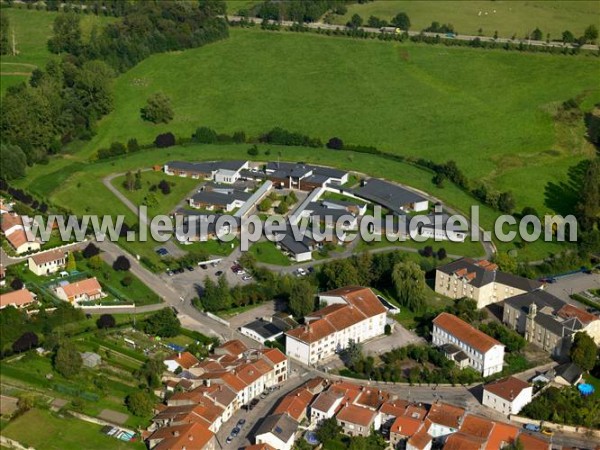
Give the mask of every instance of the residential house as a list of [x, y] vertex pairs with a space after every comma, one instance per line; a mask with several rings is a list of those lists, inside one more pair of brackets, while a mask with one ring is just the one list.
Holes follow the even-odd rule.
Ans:
[[237, 340], [231, 340], [224, 343], [214, 349], [214, 353], [217, 355], [228, 355], [233, 356], [237, 358], [241, 357], [243, 354], [249, 350], [247, 346], [241, 341], [236, 339]]
[[267, 444], [279, 450], [291, 450], [294, 443], [296, 433], [298, 429], [298, 423], [286, 414], [273, 414], [265, 418], [256, 432], [255, 439], [255, 444]]
[[333, 390], [327, 390], [320, 393], [315, 400], [310, 406], [310, 418], [313, 423], [319, 423], [324, 420], [334, 417], [335, 413], [340, 409], [341, 405], [346, 395], [342, 392]]
[[268, 444], [266, 444], [262, 443], [264, 444], [256, 444], [248, 446], [245, 447], [244, 450], [278, 450]]
[[249, 161], [220, 161], [193, 163], [178, 161], [172, 161], [164, 164], [164, 172], [169, 175], [202, 179], [212, 180], [218, 183], [222, 183], [231, 184], [240, 179], [242, 170], [248, 169], [249, 165]]
[[436, 268], [435, 292], [451, 298], [460, 298], [465, 297], [476, 300], [478, 308], [482, 308], [490, 304], [497, 303], [512, 297], [543, 288], [543, 283], [503, 272], [499, 271], [497, 265], [485, 260], [478, 261], [470, 258], [463, 258]]
[[[502, 371], [505, 346], [496, 340], [455, 316], [451, 314], [443, 312], [436, 317], [433, 321], [432, 344], [443, 349], [443, 345], [450, 344], [456, 347], [460, 348], [461, 352], [467, 357], [468, 365], [478, 371], [484, 376], [488, 376]], [[464, 360], [464, 358], [461, 354], [460, 358]]]
[[71, 283], [65, 282], [60, 284], [55, 290], [55, 292], [58, 298], [65, 301], [76, 304], [100, 299], [106, 296], [106, 295], [103, 291], [101, 286], [95, 277]]
[[511, 328], [523, 335], [527, 341], [532, 343], [559, 359], [567, 357], [571, 346], [574, 335], [578, 332], [585, 332], [593, 338], [597, 345], [600, 345], [600, 317], [576, 307], [542, 290], [538, 290], [516, 296], [505, 301], [503, 311], [503, 322]]
[[14, 250], [17, 255], [28, 252], [39, 251], [41, 247], [40, 242], [34, 238], [29, 239], [26, 232], [31, 230], [29, 223], [32, 219], [12, 213], [5, 213], [0, 216], [1, 223], [0, 227], [5, 237]]
[[500, 422], [496, 422], [492, 431], [488, 439], [487, 444], [484, 450], [496, 450], [501, 449], [509, 445], [514, 444], [520, 431], [520, 429], [515, 426]]
[[320, 294], [318, 299], [329, 306], [305, 316], [305, 325], [286, 332], [286, 354], [306, 365], [313, 365], [325, 359], [346, 348], [350, 341], [363, 342], [378, 336], [383, 335], [386, 321], [386, 309], [372, 291], [368, 288], [356, 286], [349, 286]]
[[191, 353], [186, 351], [184, 352], [180, 352], [176, 354], [169, 357], [163, 361], [167, 368], [171, 372], [175, 372], [178, 368], [185, 369], [189, 369], [199, 364], [201, 362]]
[[235, 190], [230, 193], [224, 193], [213, 191], [205, 191], [196, 192], [189, 200], [189, 205], [194, 208], [203, 209], [211, 211], [216, 210], [221, 210], [226, 212], [230, 212], [243, 206], [249, 199], [252, 195], [251, 193]]
[[278, 248], [290, 257], [294, 262], [304, 262], [312, 260], [312, 252], [317, 249], [313, 241], [308, 236], [304, 235], [298, 241], [295, 237], [291, 229], [287, 228], [285, 232], [278, 235], [278, 239], [276, 242], [276, 247]]
[[14, 291], [4, 294], [0, 295], [0, 310], [8, 306], [13, 306], [17, 308], [22, 308], [32, 304], [36, 301], [35, 298], [35, 294], [31, 292], [27, 289], [24, 288], [19, 290]]
[[437, 402], [431, 405], [426, 418], [429, 425], [427, 431], [433, 438], [443, 438], [458, 431], [466, 411], [462, 408], [441, 402]]
[[519, 441], [522, 446], [523, 450], [551, 450], [552, 448], [551, 443], [539, 437], [526, 433], [521, 433], [518, 437]]
[[530, 384], [515, 377], [511, 376], [491, 382], [485, 385], [483, 389], [483, 393], [482, 404], [491, 408], [505, 415], [518, 414], [522, 408], [532, 401], [533, 392], [533, 388]]
[[403, 415], [396, 418], [391, 427], [389, 435], [390, 437], [390, 442], [394, 448], [396, 448], [413, 436], [424, 427], [424, 420], [413, 418], [409, 416]]
[[200, 423], [192, 423], [188, 424], [171, 426], [160, 428], [153, 432], [147, 439], [147, 443], [150, 450], [215, 450], [217, 446], [215, 435], [205, 426]]
[[266, 166], [265, 170], [267, 177], [276, 186], [291, 189], [297, 189], [307, 191], [323, 187], [330, 184], [335, 185], [340, 185], [348, 182], [348, 173], [337, 169], [311, 165], [300, 163], [276, 162], [269, 162]]
[[239, 330], [243, 335], [247, 336], [263, 345], [268, 341], [273, 341], [282, 336], [285, 330], [275, 323], [262, 319], [258, 319], [240, 327]]
[[406, 450], [430, 450], [432, 446], [432, 438], [425, 430], [423, 426], [419, 431], [411, 436], [406, 442]]
[[63, 250], [51, 250], [46, 252], [38, 253], [28, 258], [28, 268], [34, 273], [39, 276], [49, 275], [57, 272], [65, 268], [67, 260], [67, 253]]
[[337, 423], [342, 427], [342, 432], [347, 435], [352, 436], [369, 436], [372, 428], [378, 430], [381, 424], [379, 414], [375, 411], [369, 408], [359, 406], [355, 404], [344, 404], [336, 416]]
[[583, 370], [577, 365], [573, 363], [569, 362], [560, 365], [553, 368], [551, 372], [554, 376], [553, 378], [553, 382], [562, 386], [574, 386], [581, 382], [583, 375]]

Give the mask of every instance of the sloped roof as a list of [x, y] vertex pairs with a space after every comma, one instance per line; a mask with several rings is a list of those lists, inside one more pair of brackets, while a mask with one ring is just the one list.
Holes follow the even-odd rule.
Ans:
[[99, 283], [95, 277], [94, 278], [90, 278], [79, 281], [62, 286], [63, 291], [68, 298], [76, 297], [82, 295], [89, 295], [96, 294], [102, 291], [102, 289]]
[[514, 442], [520, 430], [517, 427], [500, 422], [496, 422], [491, 434], [488, 440], [485, 450], [495, 450], [500, 449]]
[[465, 410], [462, 408], [444, 403], [433, 403], [427, 415], [427, 419], [433, 423], [451, 428], [459, 429], [461, 418], [465, 415]]
[[5, 307], [9, 305], [13, 305], [17, 307], [23, 306], [31, 303], [35, 301], [33, 294], [27, 289], [21, 289], [19, 290], [0, 295], [0, 306], [1, 308]]
[[495, 422], [483, 418], [475, 415], [469, 414], [464, 419], [460, 427], [460, 431], [465, 434], [487, 440], [490, 435], [492, 430], [494, 427]]
[[188, 369], [195, 366], [195, 365], [199, 364], [199, 360], [191, 353], [186, 351], [186, 352], [179, 353], [171, 356], [166, 359], [167, 360], [175, 361], [178, 365], [185, 369]]
[[490, 382], [484, 386], [484, 390], [488, 391], [495, 395], [511, 402], [525, 389], [530, 387], [529, 383], [512, 376]]
[[213, 439], [214, 435], [205, 425], [198, 423], [165, 427], [157, 429], [148, 439], [151, 440], [160, 440], [159, 444], [155, 446], [153, 450], [202, 450]]
[[336, 417], [340, 421], [346, 422], [359, 425], [366, 427], [370, 426], [374, 420], [377, 414], [377, 412], [367, 408], [357, 406], [353, 404], [349, 404], [351, 405], [344, 406], [339, 412]]
[[473, 348], [483, 353], [486, 352], [496, 345], [502, 345], [499, 341], [482, 332], [455, 316], [445, 312], [441, 312], [433, 321], [433, 323], [461, 341]]
[[270, 433], [279, 439], [283, 442], [287, 442], [294, 435], [298, 428], [298, 423], [291, 418], [286, 414], [275, 414], [266, 417], [263, 421], [255, 434], [257, 436], [268, 433]]
[[392, 425], [390, 429], [390, 433], [395, 433], [405, 437], [409, 437], [414, 435], [420, 429], [423, 424], [423, 420], [414, 419], [410, 417], [405, 416], [401, 416], [396, 418]]

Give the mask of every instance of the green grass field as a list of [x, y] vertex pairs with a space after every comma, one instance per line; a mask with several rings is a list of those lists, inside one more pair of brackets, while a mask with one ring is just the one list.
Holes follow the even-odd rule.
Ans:
[[144, 443], [126, 443], [115, 438], [104, 435], [100, 432], [101, 426], [68, 417], [61, 418], [46, 410], [33, 409], [11, 422], [2, 430], [2, 435], [15, 440], [26, 446], [31, 446], [37, 449], [58, 450], [76, 450], [84, 448], [90, 450], [110, 448], [116, 450], [145, 449]]
[[429, 26], [433, 20], [442, 23], [451, 23], [460, 34], [476, 35], [481, 27], [484, 35], [493, 36], [496, 30], [501, 37], [512, 37], [515, 33], [519, 39], [525, 36], [538, 26], [545, 35], [550, 32], [550, 39], [560, 39], [563, 31], [569, 30], [576, 36], [582, 35], [585, 28], [592, 24], [598, 24], [600, 20], [600, 4], [594, 1], [454, 1], [377, 0], [369, 3], [349, 5], [347, 14], [343, 16], [335, 16], [335, 23], [346, 24], [353, 14], [359, 14], [366, 22], [371, 15], [384, 19], [389, 20], [401, 11], [407, 13], [411, 21], [411, 30], [421, 30]]
[[[152, 56], [118, 79], [116, 85], [115, 111], [101, 122], [98, 135], [82, 149], [82, 155], [91, 156], [101, 147], [133, 137], [143, 142], [151, 142], [157, 134], [169, 130], [180, 136], [190, 136], [199, 125], [208, 125], [221, 132], [243, 131], [255, 136], [277, 125], [326, 139], [340, 135], [346, 142], [376, 146], [389, 152], [441, 161], [452, 159], [472, 178], [486, 178], [500, 184], [508, 176], [520, 201], [521, 191], [517, 186], [526, 186], [532, 192], [542, 192], [547, 179], [538, 176], [531, 184], [530, 169], [563, 168], [594, 152], [588, 145], [562, 147], [555, 132], [550, 106], [585, 92], [587, 108], [600, 99], [597, 78], [599, 68], [597, 59], [588, 56], [576, 58], [500, 51], [474, 51], [470, 49], [330, 38], [311, 34], [269, 33], [253, 30], [232, 30], [230, 39], [200, 49]], [[160, 89], [173, 98], [175, 121], [166, 125], [153, 125], [142, 121], [138, 113], [148, 96]], [[296, 55], [282, 64], [278, 61], [281, 54]]]
[[[31, 72], [37, 67], [44, 67], [47, 61], [56, 56], [47, 51], [47, 40], [52, 37], [52, 30], [54, 19], [58, 13], [17, 8], [3, 8], [1, 13], [9, 18], [10, 26], [9, 38], [12, 45], [13, 30], [15, 36], [17, 55], [3, 55], [0, 66], [1, 82], [1, 88], [0, 93], [3, 94], [9, 86], [17, 84], [28, 79]], [[108, 17], [90, 15], [81, 15], [81, 27], [84, 40], [89, 39], [91, 31], [94, 26], [100, 26], [116, 19]]]
[[282, 266], [289, 266], [291, 263], [290, 259], [286, 256], [278, 249], [276, 247], [275, 243], [268, 241], [264, 241], [253, 244], [248, 251], [255, 257], [257, 261], [268, 264], [272, 264]]

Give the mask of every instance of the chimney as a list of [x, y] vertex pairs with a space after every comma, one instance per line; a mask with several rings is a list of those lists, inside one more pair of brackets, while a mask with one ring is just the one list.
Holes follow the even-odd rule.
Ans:
[[178, 358], [180, 359], [182, 355], [181, 356], [181, 352], [178, 352]]
[[178, 437], [179, 436], [179, 432], [180, 431], [177, 430], [173, 431], [173, 435], [174, 437]]

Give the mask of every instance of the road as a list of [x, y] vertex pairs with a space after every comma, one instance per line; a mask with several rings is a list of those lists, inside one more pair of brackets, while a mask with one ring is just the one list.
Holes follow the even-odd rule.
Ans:
[[[558, 279], [553, 283], [547, 284], [546, 291], [570, 303], [575, 302], [570, 297], [570, 295], [582, 292], [589, 289], [600, 289], [600, 274], [592, 274], [578, 273], [572, 275], [563, 277]], [[587, 307], [583, 304], [584, 309]]]
[[[408, 31], [408, 36], [419, 36], [434, 37], [438, 36], [443, 39], [466, 41], [471, 41], [478, 39], [482, 42], [509, 43], [516, 44], [522, 43], [530, 46], [545, 47], [576, 48], [574, 44], [564, 44], [561, 42], [549, 42], [539, 40], [523, 39], [496, 38], [485, 36], [478, 36], [457, 34], [452, 38], [446, 37], [445, 33], [439, 33], [415, 31]], [[303, 23], [303, 25], [311, 29], [336, 30], [345, 30], [349, 28], [343, 25], [327, 24], [322, 22]], [[243, 18], [239, 16], [228, 16], [227, 19], [231, 22], [239, 22], [243, 20], [251, 21], [257, 24], [261, 24], [264, 19], [258, 18]], [[381, 32], [380, 28], [359, 27], [362, 31], [380, 34]], [[597, 50], [600, 48], [597, 45], [587, 44], [579, 47], [586, 50]], [[278, 21], [280, 25], [290, 27], [296, 22], [288, 21]], [[275, 23], [275, 21], [270, 22]]]

